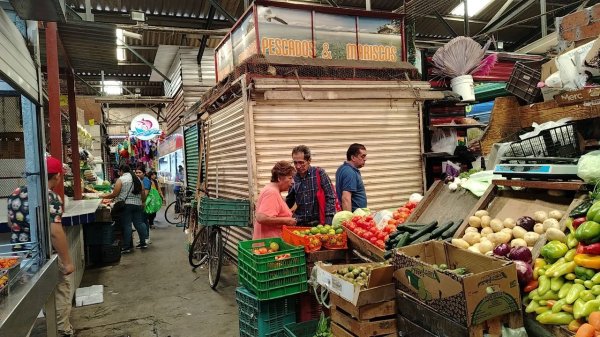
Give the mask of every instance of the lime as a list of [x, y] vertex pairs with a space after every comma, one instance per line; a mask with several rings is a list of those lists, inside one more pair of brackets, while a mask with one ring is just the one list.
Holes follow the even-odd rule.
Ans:
[[315, 227], [319, 229], [323, 228], [323, 225], [320, 224]]
[[336, 235], [337, 234], [339, 234], [343, 233], [343, 229], [341, 228], [339, 228], [335, 230]]
[[310, 229], [310, 233], [313, 234], [319, 234], [321, 232], [320, 228], [316, 227], [314, 227]]
[[320, 234], [328, 234], [329, 232], [329, 230], [325, 228], [321, 228], [320, 230]]
[[336, 233], [336, 231], [332, 229], [331, 228], [328, 232], [329, 235], [335, 235]]

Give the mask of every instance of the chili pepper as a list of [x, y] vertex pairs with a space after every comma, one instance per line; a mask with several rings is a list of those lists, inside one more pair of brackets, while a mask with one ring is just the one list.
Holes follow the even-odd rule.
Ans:
[[588, 221], [600, 221], [600, 201], [596, 202], [594, 202], [594, 203], [589, 209], [587, 212], [586, 217]]
[[557, 260], [562, 257], [567, 253], [568, 249], [567, 245], [557, 240], [553, 240], [542, 247], [541, 252], [540, 252], [543, 257], [552, 262]]
[[576, 332], [579, 328], [581, 325], [581, 323], [577, 320], [573, 320], [569, 323], [568, 328], [568, 330], [572, 332]]
[[540, 314], [541, 314], [545, 312], [552, 312], [551, 309], [546, 306], [539, 305], [535, 310], [535, 313]]
[[551, 284], [550, 289], [556, 292], [557, 292], [561, 289], [565, 282], [563, 278], [561, 277], [557, 277], [555, 278], [551, 278], [550, 282]]
[[534, 263], [533, 270], [533, 277], [536, 281], [541, 273], [540, 272], [547, 264], [545, 260], [541, 258], [536, 258]]
[[597, 296], [600, 295], [600, 285], [595, 285], [591, 288], [592, 294], [593, 294]]
[[591, 278], [595, 275], [595, 271], [594, 270], [579, 266], [577, 266], [574, 270], [574, 272], [578, 279], [584, 280], [591, 280]]
[[582, 312], [580, 312], [581, 316], [579, 317], [574, 316], [576, 319], [582, 317], [588, 317], [592, 312], [597, 311], [599, 310], [600, 306], [600, 300], [591, 300], [587, 302], [583, 305]]
[[574, 218], [570, 217], [565, 221], [565, 225], [569, 230], [569, 235], [572, 234], [574, 234], [575, 230], [572, 224], [573, 223], [573, 219]]
[[[539, 303], [538, 304], [541, 306], [547, 306], [548, 301], [546, 300], [541, 300], [537, 302]], [[550, 301], [552, 301], [551, 299]]]
[[573, 320], [573, 316], [569, 313], [564, 312], [554, 313], [547, 311], [537, 316], [536, 319], [539, 322], [543, 324], [564, 325], [569, 324]]
[[544, 274], [545, 275], [548, 277], [552, 277], [553, 274], [556, 269], [557, 269], [567, 261], [562, 257], [557, 260], [547, 269], [546, 270]]
[[584, 283], [585, 281], [580, 279], [576, 279], [575, 278], [574, 283], [584, 285]]
[[572, 261], [573, 261], [574, 256], [577, 254], [577, 250], [575, 249], [570, 249], [565, 255], [565, 260], [569, 262]]
[[595, 285], [594, 284], [591, 280], [587, 280], [585, 281], [584, 282], [584, 286], [588, 289], [593, 289], [591, 288]]
[[580, 284], [574, 284], [569, 291], [565, 299], [568, 304], [573, 304], [579, 297], [579, 293], [584, 290], [586, 290], [584, 286]]
[[585, 302], [590, 301], [595, 299], [595, 296], [592, 294], [591, 290], [587, 290], [587, 289], [580, 292], [579, 297], [581, 299]]
[[566, 301], [563, 299], [556, 301], [552, 307], [552, 312], [557, 313], [561, 311], [562, 310], [562, 306], [566, 304]]
[[530, 300], [534, 300], [535, 302], [535, 297], [539, 296], [538, 291], [538, 289], [534, 289], [536, 290], [531, 291], [528, 296], [528, 297]]
[[584, 252], [584, 247], [586, 246], [581, 243], [578, 243], [576, 250], [577, 255], [578, 254], [583, 254]]
[[600, 272], [597, 272], [591, 279], [591, 281], [595, 283], [596, 284], [600, 284]]
[[579, 253], [594, 255], [600, 255], [600, 243], [593, 243], [595, 244], [584, 245], [582, 249], [583, 251]]
[[536, 310], [540, 306], [538, 302], [532, 300], [527, 306], [525, 309], [526, 314], [527, 313], [531, 313], [535, 312], [535, 308]]
[[569, 249], [575, 248], [578, 244], [580, 242], [576, 239], [575, 235], [575, 231], [574, 230], [568, 235], [567, 236], [567, 245]]
[[538, 289], [538, 293], [541, 297], [543, 295], [550, 290], [551, 284], [550, 279], [545, 275], [541, 275], [538, 279], [539, 284]]
[[559, 298], [557, 292], [551, 290], [542, 295], [541, 295], [539, 299], [542, 300], [558, 300]]
[[573, 273], [569, 273], [565, 275], [565, 279], [571, 281], [576, 279], [577, 278], [575, 274]]
[[566, 304], [561, 307], [562, 311], [570, 313], [573, 313], [573, 305], [567, 304]]
[[577, 228], [575, 232], [575, 236], [578, 241], [587, 245], [593, 243], [600, 242], [600, 223], [593, 221], [586, 221]]
[[559, 300], [547, 300], [545, 304], [547, 306], [550, 308], [553, 308], [556, 303]]
[[536, 280], [531, 280], [531, 281], [527, 283], [527, 284], [523, 289], [525, 293], [529, 293], [535, 289], [537, 289], [539, 284], [540, 283]]
[[[570, 261], [572, 262], [566, 262], [555, 269], [552, 274], [551, 277], [557, 277], [565, 275], [573, 272], [577, 265], [574, 261]], [[547, 276], [547, 271], [546, 274]]]
[[573, 285], [573, 283], [565, 283], [561, 288], [558, 293], [559, 298], [562, 299], [566, 297], [569, 291]]
[[576, 319], [583, 317], [582, 314], [584, 308], [585, 302], [581, 299], [579, 298], [574, 302], [573, 307], [573, 315], [575, 318]]
[[600, 256], [597, 256], [585, 254], [577, 254], [574, 258], [574, 262], [579, 266], [580, 266], [597, 270], [600, 269]]
[[576, 229], [582, 224], [587, 221], [586, 217], [580, 217], [578, 218], [577, 218], [572, 221], [572, 225], [574, 229]]

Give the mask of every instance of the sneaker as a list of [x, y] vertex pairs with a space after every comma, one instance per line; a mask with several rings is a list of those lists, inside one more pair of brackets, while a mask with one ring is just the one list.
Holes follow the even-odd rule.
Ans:
[[121, 254], [126, 254], [131, 253], [131, 249], [127, 248], [123, 248], [122, 250], [121, 248]]
[[140, 249], [144, 249], [148, 248], [147, 244], [139, 244], [135, 246], [137, 247], [135, 248]]
[[146, 244], [152, 244], [152, 242], [150, 238], [149, 237], [146, 241]]

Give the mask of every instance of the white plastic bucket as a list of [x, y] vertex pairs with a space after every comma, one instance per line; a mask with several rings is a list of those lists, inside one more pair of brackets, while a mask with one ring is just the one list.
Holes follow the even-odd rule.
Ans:
[[474, 84], [472, 75], [463, 75], [452, 79], [451, 82], [452, 91], [462, 97], [462, 101], [475, 101]]

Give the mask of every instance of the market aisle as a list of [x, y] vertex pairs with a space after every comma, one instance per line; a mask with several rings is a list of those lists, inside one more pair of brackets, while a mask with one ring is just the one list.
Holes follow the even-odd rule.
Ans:
[[235, 289], [237, 285], [237, 270], [233, 264], [225, 267], [216, 292], [210, 289], [206, 269], [198, 269], [193, 273], [188, 263], [182, 230], [165, 222], [161, 214], [157, 223], [157, 228], [151, 231], [152, 244], [145, 250], [136, 249], [133, 253], [124, 255], [119, 265], [86, 270], [81, 287], [99, 284], [104, 285], [104, 303], [74, 309], [71, 318], [78, 337], [151, 337], [238, 336], [238, 317], [235, 299]]

